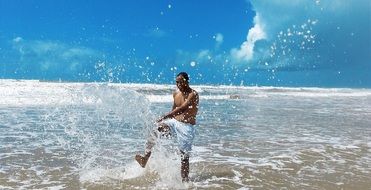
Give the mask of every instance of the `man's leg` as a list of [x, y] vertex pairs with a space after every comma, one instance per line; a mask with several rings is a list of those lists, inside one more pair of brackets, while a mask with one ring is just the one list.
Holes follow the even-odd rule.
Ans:
[[152, 131], [146, 143], [146, 147], [144, 156], [140, 155], [139, 154], [135, 156], [135, 160], [144, 168], [146, 165], [151, 155], [151, 151], [155, 144], [158, 137], [158, 132], [162, 133], [161, 134], [161, 136], [166, 136], [170, 135], [170, 127], [163, 123], [160, 123], [158, 127]]
[[181, 153], [181, 173], [182, 181], [184, 182], [188, 182], [189, 180], [189, 155], [185, 153], [182, 150]]

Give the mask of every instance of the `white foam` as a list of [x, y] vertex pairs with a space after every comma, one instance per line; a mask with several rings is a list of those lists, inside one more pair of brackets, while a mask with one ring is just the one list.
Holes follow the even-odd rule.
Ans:
[[334, 147], [340, 149], [344, 150], [351, 149], [360, 149], [360, 147], [353, 145], [346, 145], [336, 144], [338, 145], [334, 145]]
[[[170, 95], [146, 95], [146, 98], [151, 102], [163, 103], [166, 102], [172, 102], [173, 100], [173, 99], [172, 95], [168, 94]], [[230, 95], [202, 95], [204, 96], [200, 96], [200, 100], [225, 100], [230, 99]]]
[[[64, 104], [75, 104], [79, 103], [88, 104], [93, 104], [100, 103], [99, 100], [86, 94], [82, 94], [84, 88], [96, 86], [104, 86], [121, 89], [144, 90], [148, 99], [152, 102], [172, 102], [172, 96], [167, 92], [175, 90], [175, 85], [143, 84], [134, 84], [130, 83], [126, 84], [112, 83], [67, 83], [45, 82], [41, 82], [33, 80], [0, 80], [0, 106], [16, 106], [39, 105]], [[360, 97], [371, 96], [371, 89], [353, 89], [331, 88], [301, 88], [267, 87], [254, 87], [232, 86], [216, 86], [196, 85], [192, 87], [201, 93], [200, 99], [209, 100], [244, 99], [252, 97], [259, 98], [264, 98], [275, 95], [284, 96], [313, 97]], [[153, 91], [163, 91], [163, 95], [150, 94]]]
[[86, 170], [80, 170], [80, 181], [84, 183], [88, 182], [91, 183], [95, 183], [104, 182], [113, 179], [119, 180], [136, 178], [143, 175], [144, 174], [146, 170], [142, 168], [136, 163], [133, 162], [123, 168], [121, 167], [113, 168], [109, 169], [105, 168], [90, 168]]
[[192, 147], [193, 151], [200, 153], [208, 152], [212, 152], [213, 151], [209, 148], [201, 146], [194, 146]]
[[163, 103], [166, 102], [172, 102], [173, 100], [173, 99], [172, 95], [146, 95], [146, 98], [151, 102]]
[[125, 166], [125, 170], [123, 176], [120, 178], [125, 179], [129, 179], [136, 178], [143, 175], [145, 173], [145, 169], [141, 168], [138, 163], [134, 162], [133, 162], [129, 163], [129, 164]]

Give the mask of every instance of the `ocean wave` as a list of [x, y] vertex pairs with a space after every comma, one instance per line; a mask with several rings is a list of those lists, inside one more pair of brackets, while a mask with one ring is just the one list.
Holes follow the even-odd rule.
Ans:
[[[132, 90], [144, 95], [150, 102], [171, 102], [172, 98], [171, 94], [176, 90], [174, 85], [144, 84], [129, 84], [107, 83], [70, 83], [48, 82], [42, 82], [34, 80], [0, 80], [0, 105], [5, 106], [23, 106], [46, 105], [87, 104], [100, 104], [99, 99], [95, 99], [94, 94], [83, 92], [88, 88], [100, 88], [96, 93], [107, 90], [109, 88], [114, 89], [119, 93], [126, 93], [125, 89]], [[226, 100], [233, 99], [266, 98], [277, 96], [315, 97], [371, 97], [371, 89], [327, 88], [297, 88], [275, 87], [254, 87], [232, 86], [213, 86], [197, 85], [192, 87], [199, 92], [201, 100]]]

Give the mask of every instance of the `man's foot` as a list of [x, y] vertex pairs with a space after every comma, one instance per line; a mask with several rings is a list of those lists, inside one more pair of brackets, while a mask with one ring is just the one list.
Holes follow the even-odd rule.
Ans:
[[135, 160], [139, 163], [141, 167], [145, 168], [146, 165], [149, 159], [151, 153], [149, 153], [144, 156], [139, 155], [139, 154], [135, 156]]

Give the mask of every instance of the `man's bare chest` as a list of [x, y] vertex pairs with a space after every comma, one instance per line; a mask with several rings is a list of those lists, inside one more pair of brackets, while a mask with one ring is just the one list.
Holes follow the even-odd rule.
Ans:
[[180, 106], [186, 101], [187, 95], [184, 95], [180, 93], [178, 94], [174, 97], [174, 102], [177, 107]]

